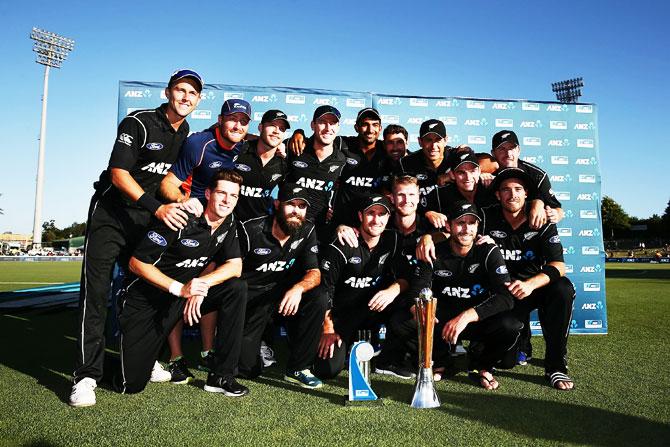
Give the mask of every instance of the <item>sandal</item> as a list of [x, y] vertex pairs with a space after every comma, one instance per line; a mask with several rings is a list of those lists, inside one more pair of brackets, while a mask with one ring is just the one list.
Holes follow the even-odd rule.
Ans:
[[[488, 391], [498, 390], [500, 384], [493, 375], [489, 371], [483, 370], [471, 370], [468, 375], [473, 381], [478, 382], [481, 387]], [[487, 373], [490, 377], [490, 378], [486, 376]]]
[[[549, 373], [545, 374], [545, 378], [550, 381], [551, 386], [555, 389], [562, 391], [569, 391], [574, 389], [575, 387], [574, 381], [566, 374], [560, 371], [556, 371], [549, 374]], [[569, 383], [573, 386], [569, 388], [563, 388], [559, 387], [559, 383]]]

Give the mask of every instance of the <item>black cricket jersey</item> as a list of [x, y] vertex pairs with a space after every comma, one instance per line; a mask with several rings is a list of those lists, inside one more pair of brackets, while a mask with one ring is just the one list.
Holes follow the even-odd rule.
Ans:
[[452, 150], [450, 147], [445, 147], [444, 158], [436, 170], [429, 168], [425, 157], [421, 149], [415, 152], [409, 154], [399, 160], [399, 173], [413, 175], [417, 177], [420, 194], [420, 206], [424, 207], [427, 205], [426, 198], [430, 192], [436, 188], [438, 184], [438, 176], [449, 172], [448, 152]]
[[279, 283], [288, 279], [297, 277], [294, 273], [298, 268], [302, 272], [307, 270], [319, 268], [317, 256], [318, 246], [313, 224], [306, 220], [299, 233], [290, 237], [282, 247], [272, 233], [273, 215], [255, 218], [238, 224], [239, 229], [240, 247], [243, 258], [243, 266], [242, 279], [246, 280], [250, 290], [270, 290]]
[[537, 230], [531, 229], [527, 220], [515, 230], [510, 225], [504, 218], [500, 204], [482, 208], [482, 226], [484, 234], [491, 236], [500, 248], [513, 279], [526, 280], [538, 274], [546, 263], [554, 261], [564, 262], [563, 249], [555, 224], [549, 223]]
[[421, 260], [414, 270], [411, 283], [411, 296], [417, 296], [422, 288], [430, 287], [438, 301], [437, 308], [438, 315], [454, 316], [470, 308], [474, 308], [481, 320], [506, 310], [511, 310], [515, 301], [504, 283], [511, 282], [507, 268], [499, 248], [493, 244], [474, 245], [467, 255], [462, 257], [453, 253], [449, 241], [444, 241], [435, 245], [437, 259], [433, 262], [433, 266]]
[[307, 212], [307, 218], [319, 226], [327, 222], [327, 210], [333, 205], [332, 201], [336, 183], [340, 177], [346, 163], [346, 156], [342, 148], [341, 139], [335, 139], [333, 153], [322, 161], [317, 158], [313, 146], [313, 137], [306, 139], [306, 145], [302, 154], [297, 156], [290, 151], [287, 155], [288, 167], [288, 173], [286, 181], [296, 183], [308, 190], [308, 199], [310, 203]]
[[415, 222], [416, 222], [414, 230], [412, 232], [405, 234], [395, 225], [395, 215], [391, 215], [387, 228], [394, 229], [398, 232], [400, 240], [401, 252], [407, 261], [408, 265], [416, 265], [418, 261], [416, 257], [416, 247], [421, 236], [436, 230], [434, 228], [425, 217], [417, 213]]
[[[203, 215], [199, 218], [190, 214], [185, 228], [178, 231], [171, 230], [164, 223], [157, 221], [148, 229], [144, 237], [134, 251], [133, 256], [142, 262], [155, 265], [161, 272], [177, 281], [185, 283], [199, 275], [211, 261], [221, 264], [227, 260], [241, 257], [237, 234], [236, 220], [232, 214], [226, 217], [223, 223], [211, 234], [211, 228]], [[136, 278], [130, 278], [133, 283]], [[150, 284], [141, 282], [147, 286]]]
[[371, 160], [361, 151], [358, 137], [343, 137], [345, 146], [346, 164], [341, 175], [334, 202], [334, 219], [337, 223], [352, 226], [356, 226], [360, 223], [357, 214], [358, 203], [363, 196], [371, 192], [381, 191], [383, 178], [387, 173], [387, 158], [383, 142], [378, 140]]
[[366, 304], [376, 292], [388, 286], [399, 277], [407, 277], [407, 272], [403, 271], [404, 264], [400, 248], [400, 238], [396, 231], [387, 229], [383, 232], [377, 245], [371, 251], [363, 238], [359, 236], [358, 241], [358, 247], [352, 248], [346, 244], [342, 244], [336, 239], [326, 247], [321, 263], [322, 281], [328, 292], [330, 303], [333, 308], [345, 308], [358, 307]]
[[518, 167], [524, 170], [531, 178], [535, 183], [537, 191], [535, 197], [529, 197], [528, 200], [541, 199], [544, 203], [544, 205], [553, 208], [560, 208], [561, 204], [551, 188], [551, 184], [546, 172], [544, 170], [533, 164], [520, 159], [518, 162]]
[[242, 176], [243, 180], [238, 201], [234, 212], [239, 221], [243, 222], [253, 218], [270, 214], [272, 207], [272, 191], [279, 183], [283, 181], [288, 171], [287, 162], [284, 158], [274, 155], [264, 166], [260, 157], [257, 153], [257, 141], [250, 141], [246, 147], [242, 149], [235, 163], [235, 170]]
[[160, 183], [172, 165], [177, 159], [181, 147], [189, 132], [189, 125], [185, 119], [177, 130], [174, 129], [167, 118], [167, 104], [162, 104], [159, 108], [148, 110], [139, 110], [132, 112], [122, 120], [118, 127], [117, 136], [110, 158], [107, 170], [103, 171], [96, 185], [96, 189], [102, 196], [120, 204], [137, 208], [142, 208], [123, 195], [111, 182], [111, 168], [117, 168], [128, 171], [133, 178], [145, 192], [158, 198], [157, 193]]
[[[450, 206], [457, 202], [467, 200], [459, 190], [454, 182], [450, 182], [443, 186], [439, 186], [431, 191], [426, 198], [426, 202], [425, 211], [435, 211], [446, 215]], [[479, 208], [491, 205], [497, 202], [494, 194], [484, 186], [480, 180], [478, 183], [475, 191], [474, 204]]]

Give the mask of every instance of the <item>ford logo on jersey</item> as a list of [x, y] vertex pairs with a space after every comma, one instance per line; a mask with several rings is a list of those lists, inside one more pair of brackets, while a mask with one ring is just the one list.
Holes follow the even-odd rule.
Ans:
[[350, 263], [353, 264], [360, 264], [361, 262], [361, 258], [359, 257], [351, 257], [349, 260]]
[[222, 167], [222, 162], [220, 161], [213, 161], [215, 162], [211, 162], [208, 166], [213, 169], [220, 168]]
[[237, 164], [235, 165], [236, 169], [237, 169], [244, 172], [248, 172], [252, 170], [251, 169], [248, 165], [242, 164]]
[[308, 164], [304, 162], [300, 161], [294, 161], [293, 164], [296, 167], [300, 168], [304, 168], [308, 167]]
[[417, 174], [416, 176], [417, 180], [427, 180], [428, 178], [428, 176], [424, 174]]
[[434, 272], [436, 276], [443, 277], [448, 277], [452, 276], [453, 273], [451, 271], [445, 270], [437, 270]]
[[505, 232], [497, 230], [493, 230], [489, 233], [492, 237], [497, 238], [504, 238], [508, 235]]
[[149, 150], [156, 151], [161, 150], [164, 146], [160, 143], [153, 142], [146, 145], [146, 148]]
[[347, 157], [346, 160], [348, 164], [353, 165], [357, 165], [358, 163], [358, 161], [356, 159]]
[[151, 231], [147, 233], [147, 237], [153, 242], [158, 245], [162, 246], [166, 246], [167, 242], [163, 236], [154, 231]]
[[183, 239], [180, 241], [182, 245], [193, 248], [199, 246], [199, 242], [195, 240], [191, 239]]
[[258, 248], [254, 250], [254, 253], [260, 255], [267, 255], [271, 253], [271, 249], [267, 248]]
[[501, 275], [508, 274], [508, 270], [506, 266], [504, 264], [503, 266], [499, 266], [496, 270], [496, 273], [501, 274]]

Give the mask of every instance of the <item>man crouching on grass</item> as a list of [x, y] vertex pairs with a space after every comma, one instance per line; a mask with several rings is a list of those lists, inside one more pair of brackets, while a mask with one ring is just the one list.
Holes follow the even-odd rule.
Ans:
[[[244, 396], [249, 390], [235, 380], [240, 352], [245, 306], [242, 284], [239, 278], [242, 266], [233, 211], [240, 191], [241, 177], [232, 170], [222, 170], [213, 177], [206, 191], [207, 206], [200, 218], [189, 215], [185, 229], [177, 231], [171, 230], [161, 222], [149, 228], [144, 238], [135, 250], [129, 264], [132, 275], [122, 293], [119, 319], [122, 333], [120, 354], [122, 367], [113, 379], [113, 388], [122, 393], [136, 393], [142, 391], [150, 379], [153, 367], [167, 336], [180, 318], [189, 324], [197, 323], [202, 314], [218, 310], [215, 369], [209, 374], [205, 387], [206, 391], [223, 393], [228, 396]], [[95, 395], [88, 402], [95, 403]]]

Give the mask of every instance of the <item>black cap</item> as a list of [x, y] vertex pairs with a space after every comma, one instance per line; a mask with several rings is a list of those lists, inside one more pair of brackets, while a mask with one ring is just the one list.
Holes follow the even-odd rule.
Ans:
[[309, 200], [307, 199], [308, 191], [307, 189], [295, 183], [285, 183], [280, 186], [278, 194], [278, 200], [281, 202], [286, 202], [297, 199], [302, 200], [307, 203], [308, 206], [310, 206]]
[[313, 121], [315, 121], [319, 118], [327, 114], [335, 115], [339, 122], [341, 115], [338, 109], [332, 106], [328, 105], [322, 105], [317, 108], [314, 113], [313, 117]]
[[508, 167], [497, 171], [495, 177], [490, 186], [491, 191], [498, 191], [503, 181], [509, 179], [518, 179], [524, 184], [528, 193], [535, 193], [536, 186], [529, 175], [522, 169], [517, 167]]
[[369, 107], [363, 109], [358, 112], [356, 120], [356, 124], [359, 124], [363, 119], [368, 118], [381, 121], [381, 117], [378, 111], [374, 108]]
[[272, 109], [265, 112], [262, 117], [261, 123], [266, 123], [271, 122], [275, 120], [283, 120], [286, 124], [286, 128], [290, 130], [290, 124], [285, 113], [280, 110]]
[[465, 215], [472, 215], [481, 221], [479, 211], [476, 205], [465, 201], [457, 201], [449, 208], [448, 213], [448, 218], [451, 222]]
[[519, 141], [517, 135], [513, 131], [509, 130], [503, 130], [498, 132], [493, 136], [492, 141], [492, 150], [497, 149], [502, 143], [510, 142], [517, 146], [519, 145]]
[[429, 119], [431, 120], [424, 121], [421, 125], [419, 134], [421, 139], [427, 135], [432, 133], [436, 134], [442, 138], [446, 138], [447, 134], [445, 125], [442, 121], [435, 119]]
[[390, 214], [393, 208], [391, 202], [384, 195], [380, 194], [372, 193], [374, 194], [368, 194], [361, 198], [360, 202], [359, 211], [364, 212], [369, 208], [373, 206], [378, 205], [383, 206]]
[[168, 87], [172, 87], [178, 81], [185, 78], [189, 78], [195, 81], [198, 86], [198, 91], [201, 92], [204, 85], [204, 82], [199, 74], [193, 70], [187, 69], [179, 69], [172, 74], [168, 83]]
[[471, 150], [464, 150], [460, 152], [454, 150], [450, 156], [450, 161], [449, 165], [452, 171], [456, 170], [459, 166], [465, 163], [471, 163], [479, 167], [478, 159], [475, 153]]

